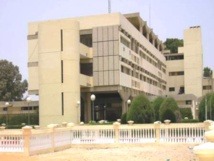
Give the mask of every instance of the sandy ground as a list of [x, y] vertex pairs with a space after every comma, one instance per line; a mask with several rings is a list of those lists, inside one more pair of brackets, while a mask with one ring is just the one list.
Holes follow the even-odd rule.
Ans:
[[191, 145], [173, 144], [147, 144], [131, 146], [125, 144], [119, 147], [105, 147], [99, 148], [95, 147], [85, 148], [72, 148], [58, 152], [51, 153], [32, 156], [28, 157], [20, 156], [13, 156], [12, 153], [8, 155], [0, 155], [0, 161], [197, 161], [197, 160], [192, 151], [192, 148], [197, 145], [189, 144]]

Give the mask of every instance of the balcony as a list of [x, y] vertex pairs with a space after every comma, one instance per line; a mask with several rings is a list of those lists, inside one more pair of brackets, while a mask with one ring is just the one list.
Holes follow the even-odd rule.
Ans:
[[92, 48], [90, 48], [85, 45], [81, 43], [79, 45], [80, 53], [80, 57], [81, 59], [88, 58], [92, 58]]
[[80, 86], [85, 87], [92, 87], [93, 85], [93, 77], [81, 74], [80, 75]]

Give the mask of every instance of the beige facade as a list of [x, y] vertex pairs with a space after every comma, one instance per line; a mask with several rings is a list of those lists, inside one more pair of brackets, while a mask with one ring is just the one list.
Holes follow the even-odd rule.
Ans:
[[[119, 13], [113, 13], [109, 14], [99, 15], [92, 16], [30, 23], [28, 33], [28, 58], [29, 80], [29, 93], [39, 95], [40, 119], [41, 126], [45, 126], [50, 123], [71, 122], [77, 123], [81, 121], [98, 120], [102, 119], [113, 120], [120, 117], [122, 113], [126, 112], [128, 107], [127, 100], [141, 93], [148, 95], [166, 95], [166, 62], [162, 51], [164, 47], [162, 43], [154, 33], [140, 17], [138, 13], [123, 15]], [[95, 94], [96, 98], [92, 105], [90, 98], [91, 94]]]
[[178, 53], [169, 53], [169, 51], [165, 51], [165, 56], [167, 61], [168, 77], [168, 89], [167, 91], [168, 95], [187, 94], [193, 94], [198, 97], [201, 97], [203, 93], [202, 92], [203, 69], [203, 58], [202, 45], [201, 28], [198, 26], [194, 27], [190, 27], [190, 28], [185, 30], [184, 33], [184, 40], [183, 38], [184, 43], [183, 47], [179, 47], [178, 49]]

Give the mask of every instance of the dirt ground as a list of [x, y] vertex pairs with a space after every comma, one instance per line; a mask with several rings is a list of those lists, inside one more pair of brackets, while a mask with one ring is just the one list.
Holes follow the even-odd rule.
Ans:
[[28, 157], [22, 156], [15, 156], [11, 153], [6, 155], [0, 155], [0, 161], [197, 161], [197, 160], [192, 151], [192, 148], [197, 145], [189, 144], [190, 145], [184, 144], [185, 145], [179, 144], [145, 144], [141, 145], [131, 146], [125, 144], [119, 147], [104, 147], [100, 148], [94, 147], [95, 148], [90, 147], [86, 148], [72, 148], [58, 152], [51, 153], [32, 156]]

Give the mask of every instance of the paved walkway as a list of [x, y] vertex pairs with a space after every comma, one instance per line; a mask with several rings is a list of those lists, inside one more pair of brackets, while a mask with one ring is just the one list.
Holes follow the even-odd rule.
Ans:
[[114, 147], [108, 148], [73, 148], [58, 152], [52, 153], [33, 156], [28, 157], [20, 156], [13, 156], [12, 153], [9, 155], [0, 155], [0, 161], [168, 161], [166, 160], [173, 161], [197, 161], [197, 160], [192, 152], [192, 148], [197, 145], [191, 144], [187, 145], [177, 144], [148, 144], [133, 146], [124, 143], [124, 146], [118, 147], [112, 148]]

